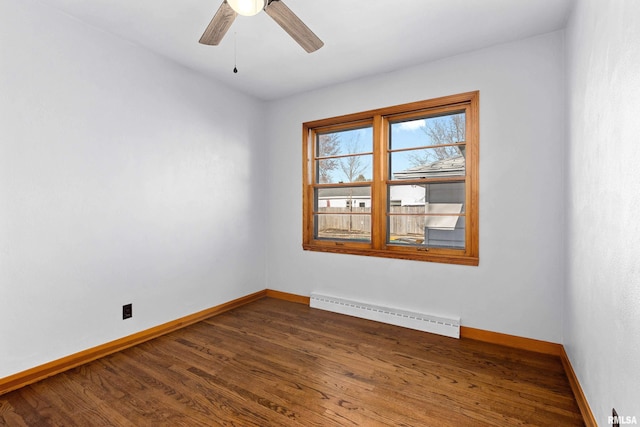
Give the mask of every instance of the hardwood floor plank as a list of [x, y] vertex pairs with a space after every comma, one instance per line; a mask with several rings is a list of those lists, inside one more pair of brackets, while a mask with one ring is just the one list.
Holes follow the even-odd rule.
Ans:
[[[278, 344], [267, 342], [259, 344], [247, 334], [239, 338], [235, 336], [234, 341], [243, 342], [246, 348], [261, 348], [260, 353], [239, 355], [238, 360], [241, 365], [250, 367], [252, 372], [257, 368], [265, 372], [284, 372], [285, 376], [297, 378], [297, 388], [305, 387], [316, 390], [322, 388], [324, 392], [325, 406], [332, 405], [332, 410], [337, 414], [350, 413], [352, 418], [356, 412], [363, 418], [377, 420], [381, 418], [378, 414], [372, 413], [366, 408], [357, 408], [347, 402], [362, 400], [365, 396], [373, 391], [374, 383], [369, 379], [371, 372], [366, 373], [346, 371], [340, 368], [340, 364], [328, 359], [322, 359], [304, 354], [296, 354], [297, 350], [293, 348], [284, 348]], [[281, 354], [286, 354], [287, 360], [296, 360], [295, 365], [299, 368], [297, 372], [290, 371], [288, 367], [277, 362]], [[286, 378], [280, 378], [280, 382], [286, 384]], [[225, 334], [229, 331], [222, 331], [218, 330], [218, 334]], [[310, 379], [315, 382], [309, 384]]]
[[[388, 373], [394, 377], [399, 377], [399, 374], [403, 374], [411, 378], [414, 374], [425, 375], [429, 372], [411, 372], [411, 368], [409, 368], [409, 372], [401, 372], [400, 367], [395, 361], [395, 372]], [[390, 364], [390, 360], [383, 360], [380, 355], [373, 357], [367, 357], [366, 363], [377, 364], [381, 366], [385, 366]], [[440, 382], [435, 388], [441, 391], [446, 385], [441, 382], [448, 380], [433, 373], [433, 377], [438, 379]], [[423, 360], [428, 366], [433, 365], [435, 371], [442, 375], [442, 367], [434, 364], [427, 360]], [[478, 385], [477, 380], [475, 384], [468, 384], [464, 387], [475, 388], [474, 393], [482, 392]], [[449, 381], [458, 385], [454, 388], [447, 391], [454, 393], [460, 393], [460, 384], [457, 384], [456, 380]], [[494, 381], [493, 376], [486, 380], [484, 385], [494, 386]], [[260, 330], [260, 326], [259, 326], [250, 333], [257, 334], [263, 333]], [[353, 360], [352, 362], [356, 364], [356, 366], [361, 364], [364, 360]], [[334, 342], [331, 351], [335, 350], [336, 347], [342, 344]], [[289, 333], [295, 334], [294, 327], [289, 327]], [[460, 372], [453, 372], [453, 377], [460, 374]], [[357, 350], [354, 346], [353, 349], [349, 349], [350, 352]], [[469, 372], [464, 372], [461, 374], [469, 375]], [[510, 398], [508, 402], [509, 403], [514, 399]], [[361, 356], [363, 352], [360, 350], [359, 352]], [[508, 404], [505, 408], [511, 408]], [[322, 330], [326, 332], [326, 328]], [[329, 357], [333, 357], [333, 355], [329, 355]], [[509, 390], [501, 390], [504, 392]], [[533, 413], [533, 409], [529, 412]], [[445, 338], [445, 340], [451, 340], [446, 338]], [[493, 363], [491, 365], [496, 366]]]
[[[299, 380], [295, 383], [291, 383], [287, 378], [296, 378], [303, 375], [298, 375], [292, 371], [288, 371], [287, 367], [279, 365], [268, 358], [263, 357], [262, 354], [282, 353], [280, 349], [263, 345], [256, 345], [256, 342], [252, 341], [247, 345], [243, 344], [244, 352], [232, 360], [228, 361], [225, 369], [227, 375], [233, 375], [244, 376], [254, 387], [258, 386], [263, 392], [269, 392], [271, 397], [278, 397], [290, 400], [291, 396], [279, 392], [284, 389], [295, 390], [305, 393], [309, 390], [318, 391], [317, 387], [327, 387], [326, 383], [307, 386], [305, 379]], [[339, 416], [344, 412], [350, 412], [353, 418], [353, 408], [344, 409], [345, 400], [337, 398], [325, 392], [320, 392], [321, 397], [318, 401], [333, 401], [335, 414]], [[213, 350], [197, 345], [198, 348], [205, 350], [207, 354], [212, 354]], [[285, 371], [285, 375], [274, 375], [273, 372], [281, 372]], [[326, 425], [327, 420], [323, 420], [317, 425]], [[329, 402], [324, 402], [325, 407], [330, 406]], [[298, 409], [306, 409], [304, 405]], [[295, 419], [301, 418], [296, 414]], [[260, 351], [255, 351], [256, 347]], [[234, 341], [238, 341], [237, 337]]]
[[17, 427], [28, 427], [28, 425], [23, 417], [17, 414], [12, 405], [8, 401], [4, 400], [0, 400], [0, 425], [3, 425]]
[[0, 425], [17, 426], [266, 426], [471, 426], [546, 425], [580, 426], [584, 424], [559, 358], [478, 341], [449, 338], [314, 309], [288, 301], [265, 298], [7, 394], [0, 399]]
[[[135, 350], [123, 355], [126, 359], [117, 362], [126, 372], [133, 373], [147, 386], [144, 396], [152, 396], [166, 408], [170, 408], [174, 411], [169, 414], [162, 413], [158, 414], [161, 418], [155, 421], [160, 425], [174, 425], [168, 422], [175, 419], [172, 423], [180, 422], [186, 425], [198, 425], [203, 426], [212, 425], [222, 418], [218, 415], [231, 416], [241, 418], [241, 414], [230, 410], [229, 400], [209, 389], [205, 390], [207, 394], [193, 392], [203, 388], [191, 381], [188, 376], [179, 374], [173, 366], [157, 362], [153, 356], [153, 348]], [[151, 405], [152, 409], [158, 405]], [[216, 399], [211, 399], [212, 394]], [[148, 347], [152, 347], [151, 342]]]

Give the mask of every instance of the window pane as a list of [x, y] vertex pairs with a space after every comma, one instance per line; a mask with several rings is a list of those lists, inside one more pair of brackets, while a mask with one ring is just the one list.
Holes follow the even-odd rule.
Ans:
[[[315, 215], [315, 239], [345, 240], [370, 241], [371, 237], [371, 215], [358, 215], [344, 214], [334, 215], [330, 214], [321, 214]], [[368, 210], [368, 208], [354, 208], [354, 212], [361, 210]], [[326, 211], [336, 210], [339, 208], [326, 208]]]
[[316, 189], [315, 194], [315, 211], [319, 214], [315, 216], [315, 237], [321, 239], [370, 241], [371, 235], [371, 187], [340, 187]]
[[372, 181], [372, 155], [356, 155], [350, 156], [320, 160], [317, 161], [317, 175], [316, 179], [318, 183], [342, 183]]
[[466, 137], [465, 132], [465, 113], [455, 113], [433, 117], [427, 117], [391, 123], [390, 128], [390, 149], [398, 149], [455, 143], [464, 142]]
[[464, 176], [466, 164], [464, 146], [451, 146], [395, 152], [390, 154], [390, 165], [389, 170], [391, 179], [413, 179], [434, 178], [450, 176]]
[[439, 248], [448, 248], [465, 249], [465, 217], [453, 215], [422, 215], [418, 216], [414, 215], [391, 215], [388, 220], [389, 234], [389, 244]]
[[454, 182], [448, 183], [435, 183], [416, 185], [393, 185], [389, 186], [388, 204], [390, 213], [409, 213], [399, 208], [412, 207], [418, 208], [410, 213], [434, 213], [428, 209], [435, 209], [434, 205], [450, 204], [455, 205], [461, 205], [460, 209], [457, 213], [464, 212], [465, 190], [465, 182]]
[[373, 136], [372, 127], [363, 127], [365, 128], [351, 129], [328, 133], [321, 133], [317, 134], [316, 157], [326, 157], [364, 153], [369, 153], [373, 151]]
[[453, 182], [451, 183], [435, 183], [420, 185], [393, 185], [389, 187], [389, 194], [388, 207], [390, 215], [388, 221], [388, 243], [393, 244], [454, 248], [464, 248], [465, 224], [464, 212], [465, 190], [465, 182]]

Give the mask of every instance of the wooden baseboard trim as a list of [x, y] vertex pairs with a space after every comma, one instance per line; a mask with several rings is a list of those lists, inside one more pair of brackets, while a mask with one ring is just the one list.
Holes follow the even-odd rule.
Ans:
[[310, 304], [310, 297], [308, 297], [279, 291], [267, 289], [266, 292], [266, 296], [272, 298], [279, 299], [291, 302], [303, 304], [308, 305]]
[[562, 348], [560, 357], [567, 377], [584, 421], [586, 427], [599, 427], [592, 412], [573, 368], [564, 347]]
[[4, 394], [62, 372], [111, 354], [139, 344], [193, 324], [222, 313], [258, 300], [267, 296], [267, 291], [263, 290], [225, 303], [137, 333], [123, 338], [94, 347], [4, 378], [0, 378], [0, 395]]
[[555, 343], [516, 336], [462, 326], [460, 328], [460, 337], [463, 338], [486, 342], [540, 353], [557, 356], [560, 356], [562, 351], [562, 345]]

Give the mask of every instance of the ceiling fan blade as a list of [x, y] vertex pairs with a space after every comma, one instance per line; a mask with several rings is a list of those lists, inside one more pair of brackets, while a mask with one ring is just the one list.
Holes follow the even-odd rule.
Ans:
[[295, 41], [309, 53], [313, 52], [325, 45], [294, 13], [280, 0], [270, 0], [268, 4], [265, 8], [265, 12], [281, 26]]
[[199, 41], [199, 43], [209, 45], [218, 45], [236, 18], [237, 14], [225, 0], [224, 0], [209, 24]]

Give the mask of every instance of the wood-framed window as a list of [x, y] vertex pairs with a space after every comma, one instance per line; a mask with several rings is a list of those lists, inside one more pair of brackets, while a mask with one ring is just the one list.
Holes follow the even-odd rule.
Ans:
[[478, 236], [479, 93], [477, 91], [303, 123], [303, 249], [308, 250], [471, 265], [479, 265]]

